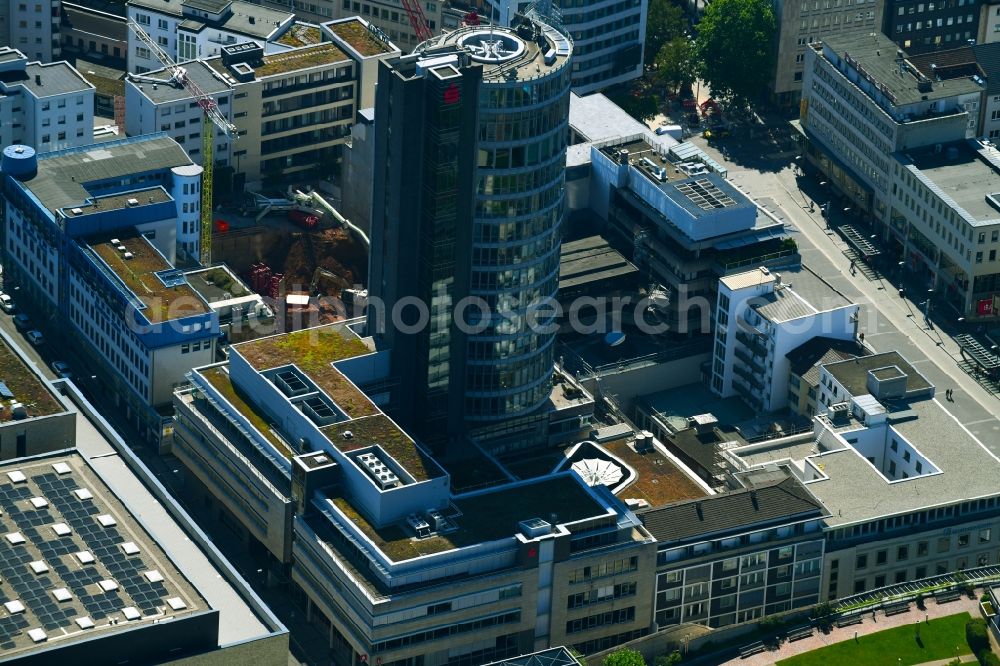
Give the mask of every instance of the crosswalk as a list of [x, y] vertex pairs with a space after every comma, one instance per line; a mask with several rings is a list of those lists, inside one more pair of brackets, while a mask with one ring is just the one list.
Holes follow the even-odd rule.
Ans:
[[835, 608], [839, 611], [866, 605], [871, 605], [885, 601], [913, 595], [928, 588], [968, 582], [978, 586], [985, 582], [1000, 580], [1000, 566], [988, 566], [964, 570], [961, 578], [958, 572], [954, 572], [910, 582], [896, 584], [839, 599], [834, 602]]

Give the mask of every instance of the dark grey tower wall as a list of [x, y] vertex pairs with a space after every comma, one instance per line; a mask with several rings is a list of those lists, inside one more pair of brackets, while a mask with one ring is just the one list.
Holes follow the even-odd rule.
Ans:
[[[466, 339], [453, 317], [455, 305], [469, 293], [475, 182], [474, 184], [478, 113], [477, 100], [482, 68], [463, 64], [458, 60], [423, 68], [413, 56], [381, 63], [376, 98], [375, 176], [371, 237], [370, 293], [387, 306], [383, 313], [373, 306], [369, 312], [369, 326], [379, 348], [391, 349], [393, 375], [400, 380], [394, 400], [396, 416], [429, 443], [440, 444], [460, 437], [463, 431], [464, 370]], [[419, 303], [425, 308], [426, 324], [422, 324]], [[393, 325], [394, 310], [401, 320], [403, 326]]]

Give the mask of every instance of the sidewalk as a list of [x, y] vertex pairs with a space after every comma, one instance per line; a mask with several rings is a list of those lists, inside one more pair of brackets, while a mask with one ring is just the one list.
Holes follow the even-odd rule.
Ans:
[[[930, 619], [948, 616], [967, 611], [973, 618], [979, 617], [978, 600], [963, 596], [959, 600], [939, 605], [931, 599], [925, 600], [926, 609], [921, 611], [912, 603], [908, 612], [887, 617], [880, 611], [876, 612], [874, 621], [871, 613], [866, 614], [863, 623], [841, 628], [833, 627], [829, 633], [825, 634], [818, 630], [810, 637], [793, 642], [785, 641], [777, 651], [767, 651], [744, 659], [738, 657], [722, 663], [731, 666], [768, 666], [780, 660], [854, 638], [905, 625], [910, 625]], [[940, 662], [930, 662], [936, 664], [946, 664], [948, 660]]]

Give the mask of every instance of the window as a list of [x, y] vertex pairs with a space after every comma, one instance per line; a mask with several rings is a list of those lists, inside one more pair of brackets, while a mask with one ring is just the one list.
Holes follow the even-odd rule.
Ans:
[[867, 554], [862, 554], [857, 556], [855, 568], [858, 569], [863, 569], [867, 568]]
[[885, 575], [877, 575], [874, 580], [874, 588], [880, 588], [885, 587]]
[[958, 547], [963, 548], [968, 546], [970, 542], [970, 534], [963, 534], [958, 536]]
[[908, 559], [908, 546], [904, 545], [898, 547], [897, 552], [897, 558], [896, 556], [897, 561], [904, 561]]
[[885, 564], [887, 561], [887, 550], [881, 550], [876, 552], [876, 564], [879, 565]]
[[917, 543], [917, 556], [920, 557], [926, 556], [928, 553], [928, 541], [922, 541]]
[[902, 570], [895, 573], [895, 583], [902, 583], [906, 582], [907, 578], [907, 570]]
[[944, 553], [949, 551], [951, 542], [950, 537], [943, 537], [938, 539], [937, 548], [937, 553]]
[[981, 544], [988, 543], [991, 539], [991, 529], [988, 528], [979, 530], [979, 543]]

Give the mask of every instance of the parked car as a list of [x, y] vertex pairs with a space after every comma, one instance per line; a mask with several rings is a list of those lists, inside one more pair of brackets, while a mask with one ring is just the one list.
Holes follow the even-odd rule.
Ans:
[[21, 331], [25, 331], [31, 328], [32, 324], [30, 319], [27, 314], [21, 313], [14, 316], [14, 323], [16, 328]]
[[9, 294], [0, 293], [0, 309], [4, 312], [9, 314], [14, 312], [15, 308], [14, 303], [12, 299]]
[[287, 214], [288, 219], [300, 227], [309, 230], [315, 229], [319, 223], [319, 218], [317, 215], [301, 210], [290, 210]]
[[44, 344], [44, 339], [43, 334], [39, 331], [34, 329], [29, 331], [25, 334], [27, 338], [32, 345], [37, 346]]
[[65, 362], [61, 361], [55, 361], [51, 364], [53, 370], [58, 377], [66, 379], [72, 378], [72, 372], [69, 365]]

